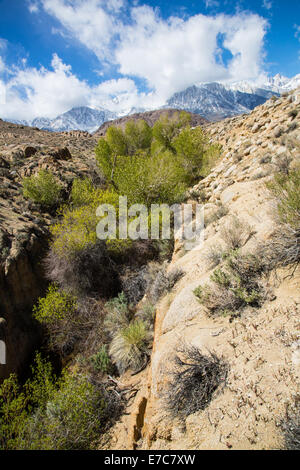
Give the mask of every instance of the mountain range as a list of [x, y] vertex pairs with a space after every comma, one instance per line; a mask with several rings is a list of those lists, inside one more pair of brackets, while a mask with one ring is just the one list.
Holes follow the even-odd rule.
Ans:
[[[260, 83], [258, 82], [242, 81], [229, 84], [213, 83], [202, 83], [191, 86], [180, 92], [175, 93], [161, 108], [174, 108], [189, 111], [193, 113], [198, 114], [211, 121], [217, 121], [224, 118], [246, 113], [248, 113], [257, 106], [262, 104], [273, 95], [279, 95], [284, 92], [292, 90], [300, 86], [300, 73], [291, 79], [278, 74]], [[102, 107], [92, 108], [85, 106], [76, 107], [52, 119], [44, 117], [38, 117], [30, 121], [11, 121], [18, 124], [22, 124], [41, 129], [57, 132], [76, 130], [80, 130], [87, 131], [91, 133], [96, 132], [103, 123], [138, 112], [137, 111], [134, 107], [131, 111], [116, 113]], [[149, 109], [144, 109], [138, 108], [139, 112], [148, 111], [152, 111]]]

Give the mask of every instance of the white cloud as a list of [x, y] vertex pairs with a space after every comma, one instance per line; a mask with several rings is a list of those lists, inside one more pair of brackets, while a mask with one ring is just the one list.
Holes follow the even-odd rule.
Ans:
[[[145, 79], [148, 85], [161, 99], [165, 99], [173, 93], [196, 82], [252, 78], [260, 73], [262, 59], [263, 41], [267, 24], [265, 20], [257, 15], [238, 13], [232, 16], [219, 15], [215, 16], [197, 15], [184, 20], [175, 16], [165, 20], [160, 17], [158, 12], [149, 6], [130, 7], [130, 16], [125, 19], [119, 13], [126, 3], [122, 0], [115, 0], [109, 3], [102, 0], [91, 0], [87, 3], [80, 0], [69, 2], [65, 0], [42, 0], [45, 10], [57, 19], [78, 40], [95, 53], [100, 60], [118, 66], [121, 75]], [[221, 34], [224, 39], [224, 45], [233, 55], [233, 61], [225, 66], [218, 59], [220, 52], [217, 41]], [[206, 0], [206, 3], [211, 5], [217, 0]]]
[[[299, 41], [300, 43], [300, 25], [295, 24], [294, 27], [295, 31], [296, 30], [294, 35]], [[298, 58], [300, 61], [300, 49], [298, 52]]]
[[218, 0], [204, 0], [205, 2], [205, 4], [206, 8], [217, 7], [221, 4], [220, 3]]
[[[100, 60], [107, 60], [107, 55], [109, 55], [109, 46], [118, 27], [118, 23], [115, 15], [119, 12], [123, 4], [123, 0], [114, 0], [109, 2], [102, 0], [89, 0], [88, 2], [80, 0], [74, 0], [70, 2], [63, 0], [42, 0], [42, 4], [46, 12], [54, 17], [75, 37], [83, 44], [94, 52]], [[108, 8], [104, 8], [105, 4]]]
[[28, 8], [31, 14], [32, 13], [37, 13], [39, 11], [39, 7], [37, 2], [35, 1], [29, 1], [28, 4]]
[[272, 1], [270, 0], [263, 0], [263, 7], [268, 10], [270, 10], [271, 9], [273, 5], [272, 6]]
[[61, 112], [63, 112], [73, 106], [86, 104], [88, 88], [85, 82], [80, 81], [71, 73], [71, 67], [64, 64], [57, 55], [54, 54], [51, 65], [53, 70], [48, 70], [44, 68], [38, 69], [33, 68], [15, 69], [11, 70], [12, 77], [6, 84], [6, 103], [1, 109], [1, 115], [6, 118], [29, 119], [38, 116], [43, 116], [54, 117]]
[[0, 73], [4, 71], [5, 69], [4, 61], [3, 60], [1, 56], [0, 57]]
[[[163, 98], [196, 82], [234, 80], [253, 78], [259, 74], [262, 60], [262, 48], [266, 25], [266, 21], [258, 16], [251, 14], [237, 14], [233, 16], [218, 15], [213, 17], [201, 15], [194, 16], [184, 21], [177, 18], [171, 18], [167, 21], [162, 20], [150, 7], [140, 7], [132, 10], [133, 25], [122, 28], [120, 44], [115, 53], [120, 72], [124, 75], [135, 76], [146, 79], [149, 85]], [[223, 46], [230, 51], [233, 56], [232, 61], [226, 65], [218, 61], [219, 51], [218, 40], [221, 34], [223, 38]]]
[[[219, 14], [215, 16], [197, 15], [184, 19], [178, 17], [162, 18], [157, 10], [145, 5], [128, 8], [128, 2], [124, 0], [88, 0], [40, 0], [38, 6], [58, 20], [60, 24], [59, 30], [54, 26], [53, 32], [63, 34], [75, 39], [95, 53], [99, 60], [99, 78], [101, 74], [101, 67], [109, 65], [118, 69], [123, 78], [106, 81], [91, 87], [84, 81], [80, 80], [73, 74], [70, 66], [63, 63], [55, 53], [50, 68], [29, 68], [25, 62], [22, 68], [15, 68], [10, 71], [10, 78], [7, 84], [7, 105], [1, 107], [1, 114], [7, 118], [29, 119], [38, 116], [53, 117], [77, 105], [104, 106], [116, 111], [138, 107], [158, 107], [175, 92], [196, 83], [208, 81], [236, 81], [244, 79], [255, 79], [262, 73], [263, 45], [267, 24], [266, 20], [255, 14], [239, 12], [232, 16]], [[137, 78], [144, 80], [148, 87], [148, 92], [140, 91], [135, 82]], [[225, 48], [232, 54], [232, 60], [222, 63], [222, 52]]]
[[[76, 106], [107, 107], [113, 111], [128, 110], [142, 104], [147, 105], [148, 95], [139, 93], [133, 80], [126, 78], [122, 79], [105, 81], [96, 86], [89, 86], [85, 81], [81, 81], [72, 73], [71, 66], [64, 64], [58, 56], [54, 53], [51, 63], [51, 68], [47, 69], [43, 67], [39, 69], [26, 67], [22, 69], [15, 68], [10, 70], [10, 79], [5, 85], [0, 79], [1, 113], [2, 118], [10, 119], [29, 120], [40, 116], [53, 118], [62, 113]], [[6, 100], [4, 93], [6, 89]]]

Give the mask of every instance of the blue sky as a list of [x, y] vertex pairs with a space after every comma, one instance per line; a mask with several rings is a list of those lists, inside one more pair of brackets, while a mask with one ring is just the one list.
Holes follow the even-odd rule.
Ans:
[[53, 117], [73, 106], [84, 105], [108, 107], [116, 112], [136, 107], [154, 107], [160, 105], [175, 92], [202, 81], [218, 81], [227, 82], [247, 79], [261, 81], [268, 75], [279, 73], [290, 77], [300, 73], [300, 2], [296, 0], [155, 0], [29, 0], [0, 0], [0, 117], [22, 119], [43, 116]]

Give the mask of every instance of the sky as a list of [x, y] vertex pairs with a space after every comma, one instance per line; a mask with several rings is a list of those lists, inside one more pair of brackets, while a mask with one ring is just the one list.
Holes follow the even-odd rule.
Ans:
[[15, 120], [29, 120], [40, 116], [52, 118], [76, 106], [104, 107], [116, 112], [128, 111], [132, 108], [155, 108], [165, 103], [174, 93], [201, 82], [233, 82], [243, 80], [251, 80], [261, 83], [267, 77], [278, 73], [291, 77], [300, 72], [300, 0], [294, 0], [72, 0], [0, 0], [0, 117]]

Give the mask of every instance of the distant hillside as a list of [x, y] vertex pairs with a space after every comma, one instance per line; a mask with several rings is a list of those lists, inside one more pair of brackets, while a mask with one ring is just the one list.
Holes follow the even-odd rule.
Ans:
[[[160, 118], [161, 115], [167, 112], [170, 115], [172, 115], [179, 111], [179, 109], [169, 108], [164, 109], [149, 111], [142, 113], [137, 113], [126, 116], [110, 121], [103, 123], [99, 128], [93, 135], [99, 137], [104, 136], [108, 128], [112, 125], [123, 126], [130, 120], [136, 121], [142, 119], [144, 120], [152, 127], [156, 121]], [[207, 120], [198, 114], [188, 112], [191, 116], [191, 126], [195, 126], [202, 125], [208, 122]]]

